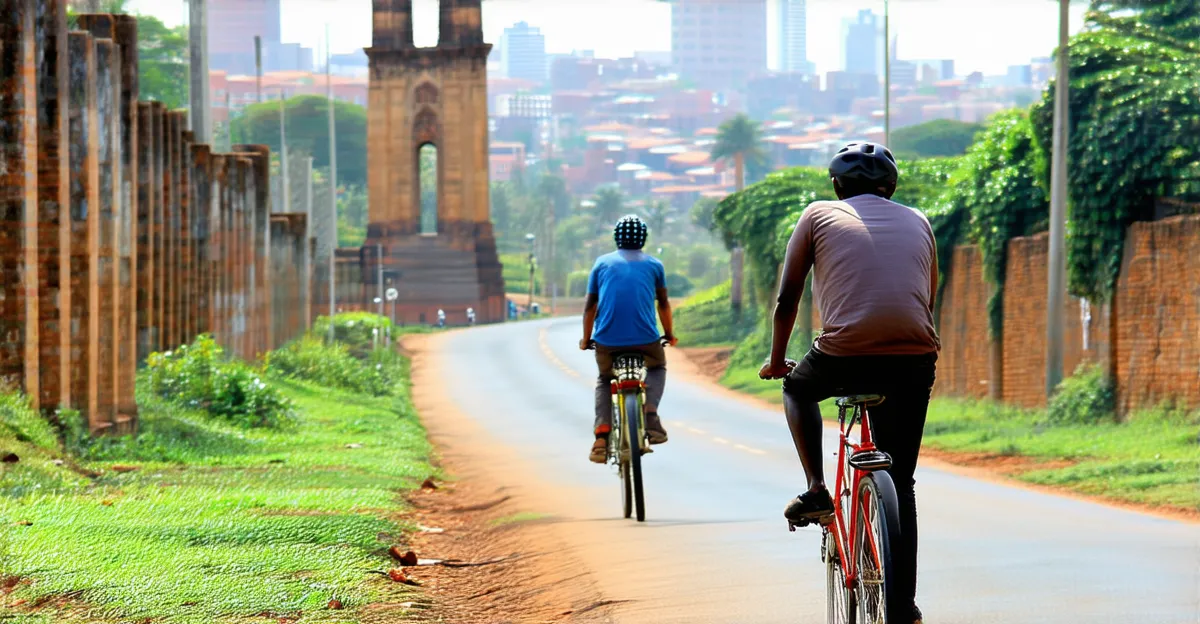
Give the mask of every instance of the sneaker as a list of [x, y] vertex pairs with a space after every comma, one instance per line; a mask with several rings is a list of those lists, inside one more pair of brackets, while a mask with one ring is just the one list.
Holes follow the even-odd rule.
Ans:
[[655, 445], [664, 443], [668, 441], [668, 435], [663, 426], [660, 418], [657, 413], [647, 413], [645, 416], [646, 430], [647, 438], [650, 444]]
[[913, 624], [923, 624], [923, 616], [919, 608], [915, 604], [913, 607]]
[[596, 438], [590, 451], [589, 459], [592, 463], [603, 464], [607, 463], [608, 447], [608, 443], [607, 436], [603, 436]]
[[804, 526], [814, 521], [818, 521], [831, 517], [834, 512], [834, 504], [827, 490], [811, 491], [799, 495], [790, 501], [784, 512], [785, 518], [791, 523]]

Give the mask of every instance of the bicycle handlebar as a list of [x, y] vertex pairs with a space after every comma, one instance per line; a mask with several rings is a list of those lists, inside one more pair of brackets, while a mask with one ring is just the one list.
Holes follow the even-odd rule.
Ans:
[[[657, 341], [661, 346], [665, 347], [670, 346], [670, 341], [668, 337], [664, 335], [659, 337]], [[588, 343], [588, 350], [594, 350], [597, 348], [597, 344], [595, 340], [590, 340]]]

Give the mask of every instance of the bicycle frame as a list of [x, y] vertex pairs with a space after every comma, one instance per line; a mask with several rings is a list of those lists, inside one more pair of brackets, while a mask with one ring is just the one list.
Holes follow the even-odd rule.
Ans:
[[[618, 433], [615, 440], [615, 444], [610, 444], [610, 459], [614, 463], [619, 463], [621, 451], [633, 448], [632, 441], [628, 439], [628, 432], [624, 424], [626, 422], [625, 401], [620, 398], [630, 392], [637, 392], [639, 396], [639, 403], [644, 405], [645, 397], [644, 367], [620, 366], [614, 365], [614, 371], [616, 378], [610, 384], [615, 412], [612, 425], [612, 430]], [[639, 441], [639, 447], [643, 451], [647, 450], [644, 438], [645, 424], [644, 412], [637, 416], [639, 420], [639, 431], [643, 433], [643, 440]]]
[[[835, 482], [834, 515], [832, 526], [826, 526], [825, 530], [834, 532], [836, 545], [844, 573], [847, 591], [853, 591], [859, 575], [859, 553], [855, 552], [853, 536], [859, 528], [859, 523], [864, 522], [865, 510], [862, 503], [858, 498], [859, 487], [863, 478], [871, 472], [850, 466], [850, 458], [858, 453], [877, 450], [872, 438], [867, 408], [862, 406], [839, 406], [840, 439], [839, 444], [839, 460]], [[868, 532], [868, 542], [877, 565], [881, 562], [879, 547], [872, 532]], [[860, 423], [860, 440], [857, 445], [849, 438], [856, 422]], [[844, 506], [847, 479], [849, 479], [850, 509], [846, 510]], [[847, 410], [852, 411], [850, 419], [846, 419]]]

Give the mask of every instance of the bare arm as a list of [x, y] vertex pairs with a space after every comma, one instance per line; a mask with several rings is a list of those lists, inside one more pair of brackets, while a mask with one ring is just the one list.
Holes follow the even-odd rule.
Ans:
[[812, 265], [811, 244], [811, 221], [808, 217], [810, 213], [807, 210], [800, 220], [789, 241], [784, 261], [773, 321], [772, 347], [768, 367], [779, 369], [785, 365], [787, 348], [797, 318], [799, 301], [803, 294], [807, 275]]
[[664, 331], [665, 336], [673, 347], [677, 341], [674, 336], [673, 329], [673, 320], [672, 311], [669, 300], [668, 291], [666, 288], [658, 288], [656, 294], [658, 315]]
[[583, 337], [580, 344], [581, 349], [587, 349], [592, 339], [593, 328], [597, 313], [598, 299], [598, 294], [590, 293], [586, 297], [583, 319]]
[[939, 270], [938, 261], [936, 239], [933, 244], [933, 249], [931, 269], [931, 276], [929, 300], [929, 306], [931, 314], [936, 312], [936, 298], [938, 290], [939, 276]]

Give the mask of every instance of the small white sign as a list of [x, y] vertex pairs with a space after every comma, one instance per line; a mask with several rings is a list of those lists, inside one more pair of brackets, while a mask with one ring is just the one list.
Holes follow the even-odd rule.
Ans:
[[385, 294], [387, 301], [395, 301], [398, 297], [398, 291], [394, 288], [388, 288]]

